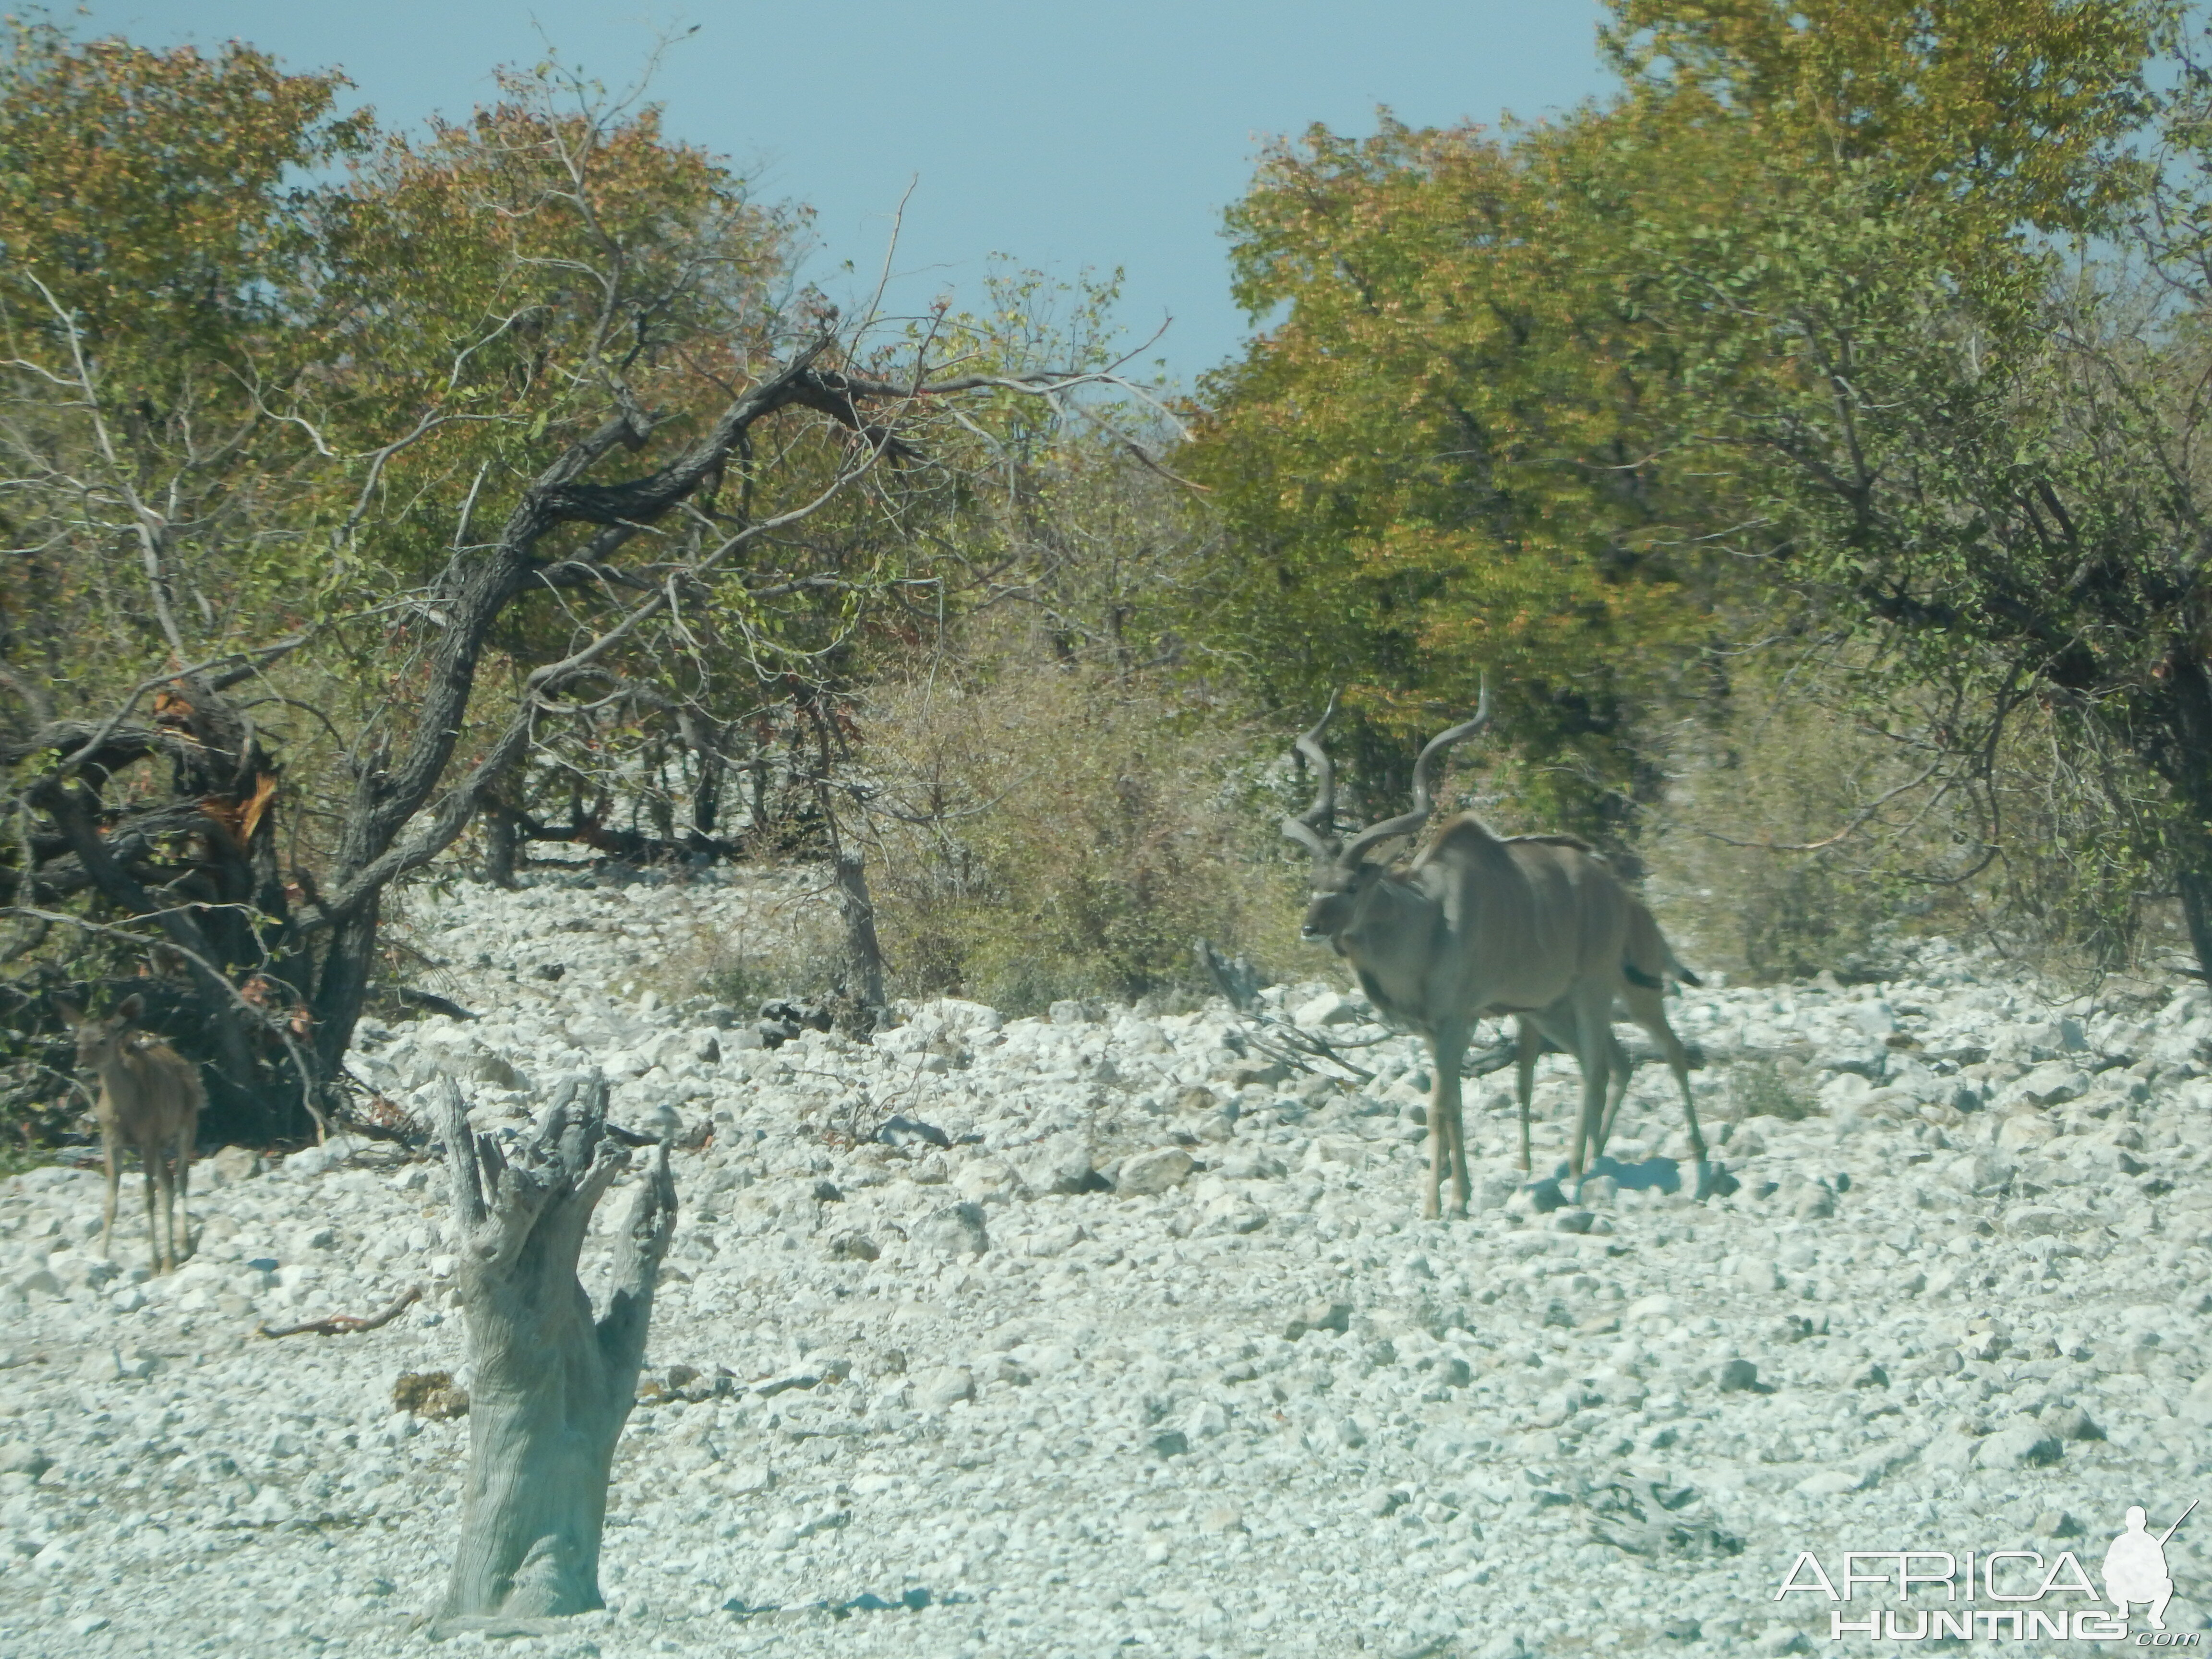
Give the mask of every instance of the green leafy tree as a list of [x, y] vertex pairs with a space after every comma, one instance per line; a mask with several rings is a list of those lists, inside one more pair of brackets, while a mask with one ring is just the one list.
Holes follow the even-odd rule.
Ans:
[[[46, 989], [94, 969], [76, 944], [100, 941], [114, 973], [155, 970], [149, 1000], [210, 1068], [211, 1133], [288, 1134], [346, 1107], [341, 1060], [381, 967], [380, 933], [390, 886], [446, 854], [474, 819], [546, 768], [605, 775], [661, 727], [720, 758], [746, 709], [781, 702], [801, 710], [811, 793], [836, 830], [830, 775], [850, 733], [836, 696], [855, 642], [897, 621], [927, 526], [957, 508], [1019, 404], [1060, 399], [1099, 377], [1042, 370], [1016, 335], [939, 313], [908, 327], [843, 319], [791, 278], [792, 218], [753, 204], [741, 178], [663, 132], [652, 106], [615, 100], [555, 65], [503, 77], [497, 103], [416, 141], [328, 119], [331, 77], [283, 77], [247, 48], [208, 61], [31, 30], [0, 72], [0, 129], [52, 155], [17, 179], [0, 238], [0, 316], [14, 344], [0, 392], [11, 553], [48, 584], [0, 635], [0, 713], [10, 779], [4, 872], [16, 1029], [33, 1031]], [[142, 319], [73, 240], [41, 240], [79, 152], [106, 147], [106, 217], [161, 245], [114, 257], [208, 313], [175, 331]], [[231, 149], [198, 136], [207, 106], [252, 112]], [[288, 185], [288, 168], [343, 157], [348, 177], [310, 191]], [[859, 936], [866, 905], [857, 861], [840, 857]], [[41, 1088], [34, 1042], [21, 1055], [28, 1090]]]
[[[2129, 844], [2117, 855], [2172, 872], [2202, 961], [2212, 966], [2212, 697], [2202, 644], [2199, 365], [2204, 289], [2203, 82], [2184, 51], [2180, 8], [2153, 0], [2033, 0], [2033, 3], [1620, 0], [1601, 39], [1624, 90], [1547, 127], [1417, 132], [1390, 125], [1362, 144], [1320, 131], [1271, 154], [1232, 221], [1241, 299], [1271, 325], [1212, 382], [1194, 470], [1215, 488], [1246, 568], [1237, 617], [1279, 697], [1312, 702], [1330, 679], [1365, 680], [1373, 703], [1413, 693], [1458, 703], [1478, 666], [1521, 690], [1512, 733], [1540, 760], [1575, 735], [1560, 708], [1609, 710], [1610, 743], [1580, 738], [1580, 776], [1613, 800], [1636, 775], [1620, 710], [1649, 702], [1696, 647], [1808, 623], [1863, 643], [1865, 711], [1911, 686], [1953, 712], [1911, 735], [1969, 771], [2000, 751], [2009, 713], [2040, 703], [2085, 776], [2103, 773]], [[2113, 754], [2161, 781], [2171, 811], [2146, 816]], [[2180, 90], [2154, 92], [2161, 61]]]

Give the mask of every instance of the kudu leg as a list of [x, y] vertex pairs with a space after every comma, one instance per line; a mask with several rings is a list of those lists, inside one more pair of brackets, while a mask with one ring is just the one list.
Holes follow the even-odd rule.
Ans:
[[1632, 1018], [1657, 1043], [1677, 1084], [1683, 1100], [1689, 1137], [1694, 1160], [1701, 1164], [1707, 1161], [1708, 1153], [1697, 1116], [1689, 1078], [1688, 1055], [1686, 1048], [1667, 1020], [1660, 992], [1639, 989], [1639, 994], [1625, 1000]]
[[1528, 1017], [1516, 1018], [1516, 1089], [1518, 1113], [1518, 1170], [1525, 1175], [1531, 1171], [1530, 1119], [1534, 1072], [1540, 1046], [1540, 1032]]
[[165, 1271], [169, 1264], [165, 1261], [165, 1237], [157, 1228], [157, 1185], [166, 1185], [166, 1182], [156, 1176], [161, 1160], [161, 1153], [149, 1146], [142, 1145], [139, 1149], [143, 1173], [143, 1187], [150, 1270], [157, 1274]]
[[196, 1123], [180, 1127], [176, 1146], [174, 1188], [176, 1212], [173, 1257], [190, 1256], [191, 1250], [188, 1198], [190, 1162], [192, 1143], [196, 1137]]
[[1670, 1030], [1666, 1030], [1662, 1043], [1669, 1066], [1682, 1096], [1688, 1133], [1694, 1160], [1701, 1164], [1708, 1161], [1708, 1152], [1698, 1118], [1689, 1079], [1687, 1056], [1683, 1046]]
[[1431, 1041], [1432, 1085], [1428, 1113], [1431, 1163], [1426, 1177], [1422, 1214], [1425, 1219], [1437, 1218], [1442, 1212], [1441, 1190], [1448, 1173], [1454, 1189], [1453, 1216], [1465, 1217], [1470, 1190], [1465, 1153], [1460, 1071], [1469, 1032], [1463, 1028], [1441, 1030]]
[[1591, 1154], [1593, 1162], [1602, 1157], [1615, 1127], [1620, 1109], [1632, 1079], [1634, 1066], [1626, 1052], [1608, 1030], [1608, 1061], [1609, 1080], [1606, 1109], [1596, 1144]]
[[1583, 1175], [1591, 1147], [1600, 1138], [1610, 1075], [1610, 1048], [1614, 1046], [1609, 1022], [1613, 997], [1609, 988], [1600, 987], [1575, 992], [1572, 998], [1577, 1026], [1575, 1048], [1582, 1073], [1583, 1091], [1582, 1109], [1576, 1126], [1570, 1163], [1570, 1175], [1578, 1181]]
[[1431, 1113], [1431, 1169], [1428, 1215], [1435, 1216], [1441, 1176], [1448, 1168], [1452, 1187], [1451, 1218], [1464, 1218], [1468, 1212], [1470, 1186], [1465, 1147], [1461, 1069], [1471, 1030], [1454, 1029], [1440, 1032], [1431, 1051], [1436, 1062]]
[[1425, 1176], [1421, 1215], [1424, 1219], [1435, 1219], [1440, 1216], [1440, 1192], [1449, 1155], [1443, 1103], [1447, 1095], [1442, 1042], [1431, 1042], [1431, 1090], [1428, 1109], [1430, 1162]]
[[106, 1188], [100, 1250], [103, 1258], [112, 1261], [112, 1231], [118, 1204], [120, 1169], [118, 1147], [114, 1132], [103, 1125], [102, 1141]]
[[154, 1154], [160, 1169], [158, 1182], [161, 1212], [161, 1243], [165, 1271], [173, 1271], [179, 1261], [175, 1235], [175, 1193], [176, 1177], [168, 1147], [164, 1146]]

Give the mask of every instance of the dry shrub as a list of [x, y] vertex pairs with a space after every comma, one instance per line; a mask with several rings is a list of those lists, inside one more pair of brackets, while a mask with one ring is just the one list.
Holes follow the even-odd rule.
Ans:
[[988, 680], [960, 686], [919, 677], [879, 685], [865, 714], [866, 752], [878, 791], [870, 815], [878, 842], [870, 866], [888, 965], [904, 995], [969, 994], [1013, 1012], [1033, 1012], [1060, 998], [1122, 998], [1198, 987], [1192, 944], [1201, 934], [1279, 973], [1301, 965], [1297, 874], [1275, 850], [1274, 802], [1261, 783], [1255, 738], [1220, 709], [1182, 702], [1166, 687], [1087, 668], [1014, 665]]
[[1666, 732], [1660, 747], [1669, 783], [1638, 844], [1651, 901], [1686, 961], [1758, 982], [1810, 975], [1826, 969], [1846, 979], [1887, 976], [1888, 944], [1904, 926], [1963, 927], [1971, 896], [1954, 882], [1981, 855], [1974, 837], [1959, 838], [1963, 797], [1940, 795], [1941, 775], [1911, 786], [1929, 764], [1929, 754], [1893, 735], [1911, 711], [1885, 732], [1852, 716], [1808, 673], [1797, 684], [1776, 684], [1748, 670], [1740, 672], [1729, 695]]
[[2081, 714], [2026, 698], [2003, 702], [1962, 665], [1960, 690], [1911, 684], [1872, 656], [1838, 649], [1827, 656], [1737, 666], [1727, 692], [1659, 736], [1668, 784], [1638, 843], [1655, 905], [1688, 960], [1758, 981], [1811, 975], [1825, 968], [1848, 980], [1892, 977], [1900, 963], [1896, 945], [1912, 932], [1941, 932], [1996, 947], [2025, 967], [2061, 980], [2119, 969], [2186, 944], [2155, 874], [2160, 829], [2170, 807], [2138, 765]]
[[824, 874], [808, 866], [805, 877], [781, 892], [764, 887], [752, 890], [750, 915], [740, 921], [724, 915], [699, 927], [687, 943], [676, 948], [639, 980], [675, 1002], [699, 994], [750, 1015], [768, 1000], [818, 1001], [833, 988], [840, 969], [841, 933]]

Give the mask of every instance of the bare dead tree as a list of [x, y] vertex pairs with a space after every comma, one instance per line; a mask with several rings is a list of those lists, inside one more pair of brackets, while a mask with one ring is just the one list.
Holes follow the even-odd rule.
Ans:
[[656, 1147], [619, 1231], [605, 1306], [597, 1315], [578, 1277], [579, 1255], [596, 1205], [629, 1164], [630, 1152], [606, 1134], [605, 1080], [569, 1079], [541, 1117], [532, 1135], [504, 1157], [493, 1139], [471, 1131], [460, 1091], [448, 1078], [441, 1082], [441, 1132], [450, 1169], [452, 1212], [463, 1237], [456, 1285], [467, 1322], [473, 1373], [470, 1398], [471, 1448], [459, 1543], [441, 1619], [444, 1630], [487, 1629], [600, 1608], [598, 1571], [613, 1449], [634, 1403], [659, 1267], [672, 1235], [678, 1203], [665, 1140]]

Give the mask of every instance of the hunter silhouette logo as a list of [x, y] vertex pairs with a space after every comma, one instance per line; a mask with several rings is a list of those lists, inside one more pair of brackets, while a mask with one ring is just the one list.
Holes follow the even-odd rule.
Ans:
[[2123, 1621], [2129, 1617], [2131, 1602], [2148, 1604], [2148, 1621], [2153, 1631], [2165, 1631], [2164, 1613], [2174, 1591], [2165, 1559], [2164, 1547], [2196, 1505], [2194, 1500], [2164, 1533], [2154, 1538], [2148, 1533], [2146, 1511], [2138, 1505], [2126, 1510], [2125, 1530], [2112, 1540], [2103, 1562], [2102, 1575], [2107, 1595]]
[[1846, 1552], [1832, 1577], [1813, 1551], [1801, 1551], [1772, 1598], [1805, 1593], [1842, 1603], [1887, 1599], [1902, 1607], [1867, 1610], [1859, 1617], [1832, 1609], [1828, 1640], [1858, 1635], [1885, 1641], [2078, 1639], [2118, 1642], [2129, 1638], [2131, 1609], [2144, 1607], [2148, 1628], [2134, 1637], [2134, 1646], [2198, 1646], [2205, 1641], [2202, 1632], [2168, 1632], [2164, 1617], [2175, 1592], [2165, 1548], [2197, 1504], [2194, 1499], [2163, 1532], [2153, 1533], [2144, 1508], [2131, 1505], [2101, 1560], [2102, 1597], [2075, 1552], [2064, 1551], [2048, 1562], [2039, 1551], [2015, 1550], [1953, 1552], [1925, 1549]]

